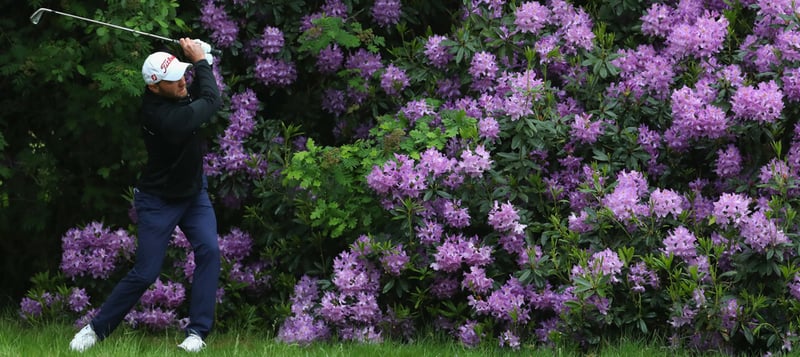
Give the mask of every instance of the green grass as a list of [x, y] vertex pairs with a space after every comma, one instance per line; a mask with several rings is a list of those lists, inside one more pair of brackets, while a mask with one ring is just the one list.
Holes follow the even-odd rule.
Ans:
[[[208, 347], [199, 355], [214, 356], [269, 356], [292, 357], [321, 356], [330, 357], [387, 356], [410, 357], [465, 357], [520, 356], [543, 357], [578, 356], [582, 354], [556, 349], [526, 346], [517, 351], [513, 351], [492, 346], [484, 346], [474, 349], [466, 349], [450, 339], [432, 336], [426, 336], [413, 343], [388, 342], [380, 344], [322, 343], [304, 347], [278, 343], [267, 333], [252, 332], [230, 332], [213, 334], [207, 339]], [[68, 345], [76, 329], [68, 325], [55, 323], [32, 327], [19, 321], [16, 317], [5, 314], [0, 320], [0, 356], [160, 356], [187, 356], [177, 346], [184, 334], [176, 328], [159, 334], [122, 328], [83, 354], [70, 351]], [[639, 341], [625, 341], [615, 345], [606, 346], [599, 351], [587, 355], [597, 357], [626, 356], [661, 356], [665, 357], [694, 356], [689, 353], [677, 353], [662, 347], [658, 344]]]

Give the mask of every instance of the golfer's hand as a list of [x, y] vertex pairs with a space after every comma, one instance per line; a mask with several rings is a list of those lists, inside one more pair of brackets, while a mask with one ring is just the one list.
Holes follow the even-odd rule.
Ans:
[[212, 54], [212, 49], [210, 45], [210, 44], [198, 39], [193, 40], [198, 43], [201, 47], [203, 51], [205, 54], [205, 58], [209, 65], [213, 65], [214, 61], [214, 58]]
[[192, 39], [188, 38], [180, 38], [179, 41], [185, 55], [191, 63], [197, 63], [198, 61], [206, 59], [206, 55], [200, 44]]

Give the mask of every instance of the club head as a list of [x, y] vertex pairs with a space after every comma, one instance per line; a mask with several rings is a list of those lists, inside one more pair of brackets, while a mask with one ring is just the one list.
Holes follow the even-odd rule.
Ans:
[[40, 8], [34, 12], [30, 17], [31, 22], [35, 25], [38, 24], [44, 12], [52, 10], [45, 8]]

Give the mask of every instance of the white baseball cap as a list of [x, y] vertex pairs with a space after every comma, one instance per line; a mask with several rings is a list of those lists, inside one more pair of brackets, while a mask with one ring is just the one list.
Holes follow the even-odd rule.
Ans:
[[148, 84], [152, 84], [160, 82], [162, 80], [175, 81], [180, 79], [191, 65], [190, 63], [181, 62], [174, 55], [164, 52], [155, 52], [147, 57], [142, 67], [142, 73], [144, 81]]

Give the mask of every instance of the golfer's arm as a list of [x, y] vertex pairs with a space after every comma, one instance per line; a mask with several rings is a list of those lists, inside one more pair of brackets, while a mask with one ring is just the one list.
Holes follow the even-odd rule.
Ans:
[[210, 65], [204, 59], [194, 63], [195, 73], [195, 77], [192, 84], [192, 92], [194, 99], [190, 105], [194, 111], [194, 116], [200, 118], [201, 124], [208, 122], [219, 109], [221, 105], [221, 99], [219, 90]]

